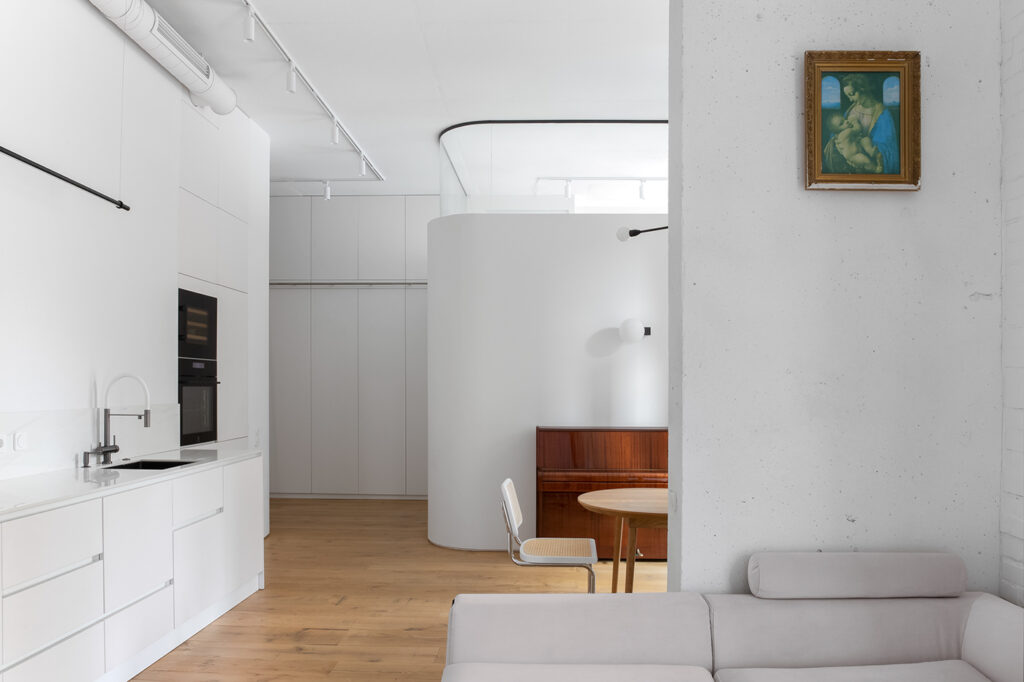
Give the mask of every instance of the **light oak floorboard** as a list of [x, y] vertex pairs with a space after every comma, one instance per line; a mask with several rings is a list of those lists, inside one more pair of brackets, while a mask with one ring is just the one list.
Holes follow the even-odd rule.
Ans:
[[[437, 682], [444, 664], [448, 610], [456, 593], [586, 592], [586, 573], [581, 569], [516, 567], [503, 552], [469, 552], [440, 548], [427, 542], [425, 501], [275, 499], [271, 501], [271, 533], [265, 541], [265, 590], [256, 593], [134, 678], [143, 682], [313, 682], [319, 680]], [[664, 592], [666, 584], [666, 562], [636, 562], [635, 590], [639, 592]], [[596, 567], [598, 592], [610, 592], [611, 562], [605, 560]]]

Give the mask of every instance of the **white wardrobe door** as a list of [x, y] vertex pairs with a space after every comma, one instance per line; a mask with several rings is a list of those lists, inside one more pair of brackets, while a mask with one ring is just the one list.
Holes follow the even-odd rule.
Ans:
[[271, 493], [311, 493], [311, 430], [310, 323], [310, 290], [306, 288], [275, 288], [270, 291], [270, 423]]
[[358, 277], [364, 280], [399, 280], [405, 278], [405, 199], [401, 196], [364, 196], [358, 198]]
[[427, 289], [407, 289], [406, 294], [406, 495], [427, 495]]
[[311, 336], [312, 368], [312, 493], [359, 493], [359, 449], [358, 426], [359, 401], [358, 384], [358, 290], [334, 288], [312, 290], [312, 332]]
[[273, 197], [270, 202], [270, 280], [308, 280], [310, 276], [311, 202], [310, 197]]
[[359, 429], [359, 492], [366, 494], [405, 494], [405, 290], [361, 289], [359, 293]]

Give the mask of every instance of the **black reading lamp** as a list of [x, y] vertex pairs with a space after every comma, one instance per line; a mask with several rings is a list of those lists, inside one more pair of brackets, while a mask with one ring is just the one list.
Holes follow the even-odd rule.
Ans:
[[632, 229], [625, 227], [619, 228], [616, 234], [619, 240], [625, 242], [630, 238], [638, 236], [645, 233], [656, 231], [664, 230], [668, 229], [668, 225], [664, 226], [646, 229]]

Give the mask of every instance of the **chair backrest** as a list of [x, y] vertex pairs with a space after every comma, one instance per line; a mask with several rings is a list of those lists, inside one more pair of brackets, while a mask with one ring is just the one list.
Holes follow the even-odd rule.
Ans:
[[523, 521], [523, 515], [518, 500], [514, 484], [510, 478], [506, 478], [500, 485], [503, 506], [507, 523], [509, 524], [509, 530], [513, 537], [519, 542], [518, 531]]

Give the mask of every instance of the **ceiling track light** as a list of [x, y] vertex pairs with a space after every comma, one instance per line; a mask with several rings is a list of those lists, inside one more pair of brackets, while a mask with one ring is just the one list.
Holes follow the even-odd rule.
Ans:
[[[300, 68], [250, 0], [240, 0], [248, 13], [245, 28], [246, 41], [254, 40], [256, 25], [260, 28], [288, 65], [288, 72], [286, 84], [288, 93], [295, 93], [300, 77], [305, 87], [333, 124], [332, 140], [333, 144], [340, 144], [342, 136], [361, 157], [361, 177], [371, 173], [374, 179], [382, 181], [385, 179], [383, 175], [367, 157], [363, 149], [349, 132], [336, 114], [306, 75]], [[315, 178], [305, 178], [291, 181], [315, 182]], [[287, 180], [277, 179], [281, 183]]]
[[326, 202], [331, 199], [331, 187], [329, 181], [324, 180], [323, 183], [323, 198]]
[[255, 39], [256, 19], [252, 9], [250, 7], [245, 24], [244, 39], [247, 42], [253, 42]]
[[294, 63], [290, 63], [287, 79], [286, 88], [289, 93], [295, 93], [297, 90], [297, 70]]

